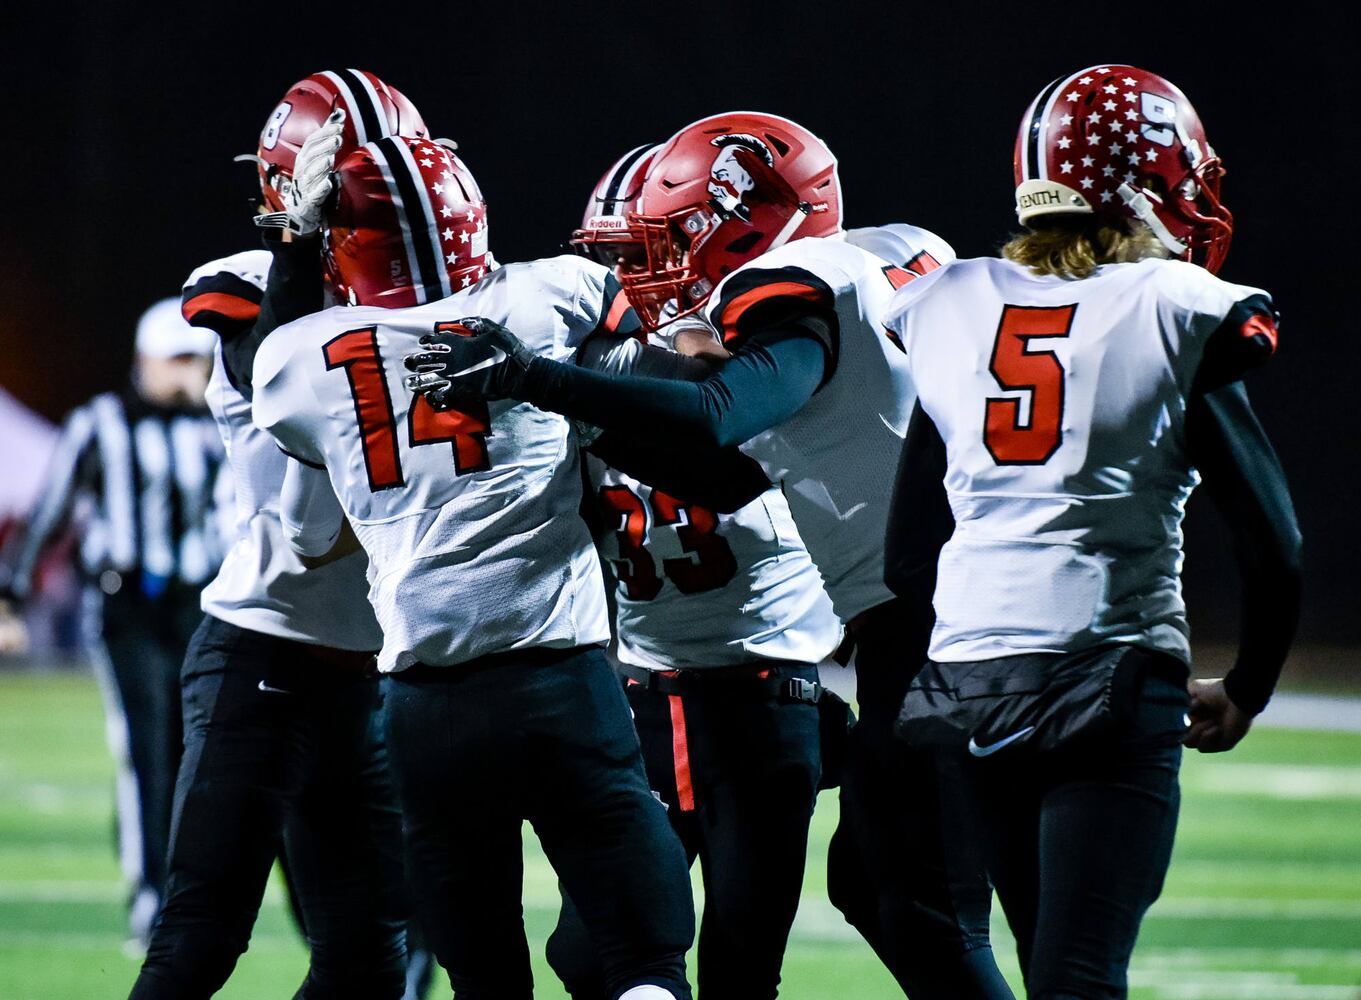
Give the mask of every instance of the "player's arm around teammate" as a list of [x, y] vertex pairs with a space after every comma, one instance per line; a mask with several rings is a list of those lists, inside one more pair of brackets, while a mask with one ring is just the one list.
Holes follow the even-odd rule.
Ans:
[[597, 233], [615, 249], [616, 273], [645, 327], [659, 330], [702, 310], [727, 356], [713, 374], [697, 383], [605, 373], [527, 355], [512, 326], [473, 318], [462, 325], [473, 336], [427, 338], [426, 350], [408, 358], [412, 386], [438, 406], [460, 399], [516, 398], [622, 435], [645, 433], [654, 443], [741, 447], [783, 489], [796, 524], [837, 611], [856, 639], [857, 695], [861, 713], [841, 792], [842, 819], [829, 859], [829, 894], [914, 998], [1009, 997], [1010, 993], [993, 960], [987, 931], [991, 892], [965, 818], [945, 812], [942, 791], [952, 780], [931, 756], [913, 754], [891, 741], [890, 723], [920, 657], [902, 646], [900, 609], [883, 582], [883, 542], [893, 470], [915, 394], [900, 344], [887, 335], [881, 320], [894, 290], [953, 256], [942, 240], [906, 224], [850, 233], [842, 231], [837, 163], [824, 143], [801, 126], [771, 114], [736, 113], [713, 116], [680, 130], [659, 152], [644, 181], [639, 210], [626, 212], [626, 225]]
[[[693, 939], [693, 909], [682, 849], [648, 788], [626, 701], [599, 647], [608, 637], [600, 566], [580, 516], [581, 489], [574, 433], [566, 420], [519, 405], [472, 406], [441, 414], [403, 389], [395, 359], [470, 310], [485, 311], [531, 330], [529, 350], [561, 358], [612, 314], [602, 268], [569, 257], [491, 269], [484, 200], [467, 166], [447, 151], [422, 140], [391, 138], [363, 145], [339, 164], [336, 199], [327, 211], [329, 277], [351, 307], [336, 307], [279, 328], [265, 339], [254, 362], [255, 419], [296, 461], [325, 470], [335, 495], [372, 562], [370, 599], [382, 625], [386, 730], [406, 821], [406, 841], [422, 924], [460, 996], [531, 996], [521, 905], [521, 823], [529, 819], [600, 951], [607, 998], [687, 997], [683, 955]], [[321, 519], [318, 548], [334, 528], [334, 515], [312, 508]], [[313, 537], [306, 510], [298, 507], [295, 535]]]
[[[775, 998], [785, 944], [799, 902], [809, 825], [822, 768], [817, 664], [839, 641], [840, 625], [792, 521], [786, 501], [748, 457], [706, 448], [699, 463], [734, 472], [719, 479], [759, 479], [758, 497], [732, 514], [718, 514], [696, 502], [690, 492], [670, 493], [645, 472], [635, 476], [588, 452], [589, 483], [603, 528], [597, 540], [617, 579], [614, 604], [618, 654], [652, 790], [659, 796], [691, 862], [699, 858], [705, 885], [705, 909], [698, 942], [698, 986], [705, 998]], [[712, 371], [712, 363], [645, 345], [644, 335], [629, 311], [630, 325], [602, 331], [577, 350], [576, 363], [599, 370], [702, 380]], [[549, 947], [550, 960], [576, 1000], [600, 998], [599, 960], [568, 898]], [[604, 177], [587, 211], [586, 230], [608, 227], [636, 199], [650, 146], [625, 155]], [[708, 327], [699, 321], [707, 343], [714, 343]]]

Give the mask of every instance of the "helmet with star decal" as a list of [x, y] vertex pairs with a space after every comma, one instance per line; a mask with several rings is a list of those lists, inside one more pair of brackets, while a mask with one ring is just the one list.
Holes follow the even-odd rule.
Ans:
[[375, 305], [390, 308], [410, 307], [443, 298], [480, 280], [490, 270], [485, 203], [476, 181], [464, 163], [446, 147], [426, 140], [391, 136], [361, 146], [337, 165], [337, 197], [326, 215], [325, 256], [329, 276], [344, 302], [354, 305]]
[[1171, 256], [1200, 263], [1213, 273], [1222, 265], [1232, 236], [1233, 218], [1219, 199], [1223, 165], [1208, 142], [1198, 114], [1179, 88], [1156, 74], [1127, 65], [1101, 65], [1054, 80], [1038, 94], [1022, 118], [1015, 149], [1016, 208], [1019, 221], [1030, 226], [1049, 217], [1091, 215], [1104, 222], [1136, 219], [1145, 224]]

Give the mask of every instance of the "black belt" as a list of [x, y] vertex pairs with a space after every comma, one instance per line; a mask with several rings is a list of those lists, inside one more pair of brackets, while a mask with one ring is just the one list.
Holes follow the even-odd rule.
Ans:
[[735, 672], [729, 669], [718, 668], [707, 670], [684, 669], [667, 671], [655, 671], [622, 664], [617, 667], [617, 672], [647, 690], [666, 695], [693, 695], [701, 693], [744, 693], [796, 703], [817, 704], [825, 690], [820, 683], [798, 677], [778, 676], [778, 668], [766, 668], [770, 673], [765, 677], [750, 671]]

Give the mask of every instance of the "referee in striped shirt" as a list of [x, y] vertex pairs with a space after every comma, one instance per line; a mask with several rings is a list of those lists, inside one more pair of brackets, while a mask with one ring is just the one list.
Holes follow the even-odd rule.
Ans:
[[161, 901], [174, 786], [182, 741], [178, 672], [188, 640], [201, 619], [199, 591], [214, 575], [222, 559], [232, 488], [226, 475], [220, 438], [203, 401], [217, 338], [183, 321], [178, 298], [167, 298], [148, 309], [138, 324], [132, 380], [124, 390], [100, 394], [68, 414], [51, 463], [48, 482], [22, 536], [0, 558], [0, 585], [19, 603], [31, 594], [35, 569], [46, 547], [74, 523], [80, 525], [79, 556], [87, 587], [92, 658], [108, 710], [107, 734], [118, 766], [117, 793], [120, 861], [131, 888], [129, 921], [132, 939], [144, 944]]

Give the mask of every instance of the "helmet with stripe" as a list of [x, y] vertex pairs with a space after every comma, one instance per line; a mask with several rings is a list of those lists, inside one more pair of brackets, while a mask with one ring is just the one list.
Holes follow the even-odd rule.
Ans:
[[1212, 272], [1219, 270], [1227, 253], [1233, 230], [1233, 218], [1219, 199], [1224, 167], [1208, 141], [1197, 112], [1178, 87], [1156, 74], [1130, 66], [1113, 64], [1091, 67], [1053, 81], [1035, 98], [1022, 119], [1015, 148], [1016, 209], [1019, 220], [1028, 225], [1052, 216], [1087, 216], [1124, 225], [1131, 217], [1146, 225], [1172, 256], [1202, 264]]
[[841, 231], [841, 195], [836, 159], [823, 141], [804, 127], [778, 116], [752, 112], [730, 112], [703, 119], [680, 130], [655, 155], [642, 186], [636, 209], [627, 213], [632, 252], [621, 254], [618, 277], [645, 328], [650, 330], [700, 310], [723, 277], [745, 263], [793, 239], [830, 236]]
[[581, 227], [573, 233], [572, 242], [583, 255], [607, 266], [614, 266], [617, 256], [616, 243], [629, 240], [627, 212], [636, 210], [644, 178], [662, 144], [649, 144], [636, 147], [619, 158], [601, 178], [586, 206]]
[[265, 211], [285, 211], [285, 196], [291, 181], [295, 159], [305, 139], [323, 123], [337, 105], [347, 111], [341, 156], [349, 149], [389, 135], [399, 135], [423, 138], [429, 134], [420, 113], [402, 93], [367, 71], [344, 69], [313, 74], [292, 85], [270, 115], [261, 131], [257, 153], [236, 158], [254, 161], [258, 167]]
[[344, 158], [337, 167], [338, 194], [326, 217], [325, 256], [329, 276], [344, 301], [353, 304], [400, 308], [439, 300], [480, 280], [490, 268], [485, 201], [469, 169], [449, 149], [426, 139], [391, 136], [367, 143]]

